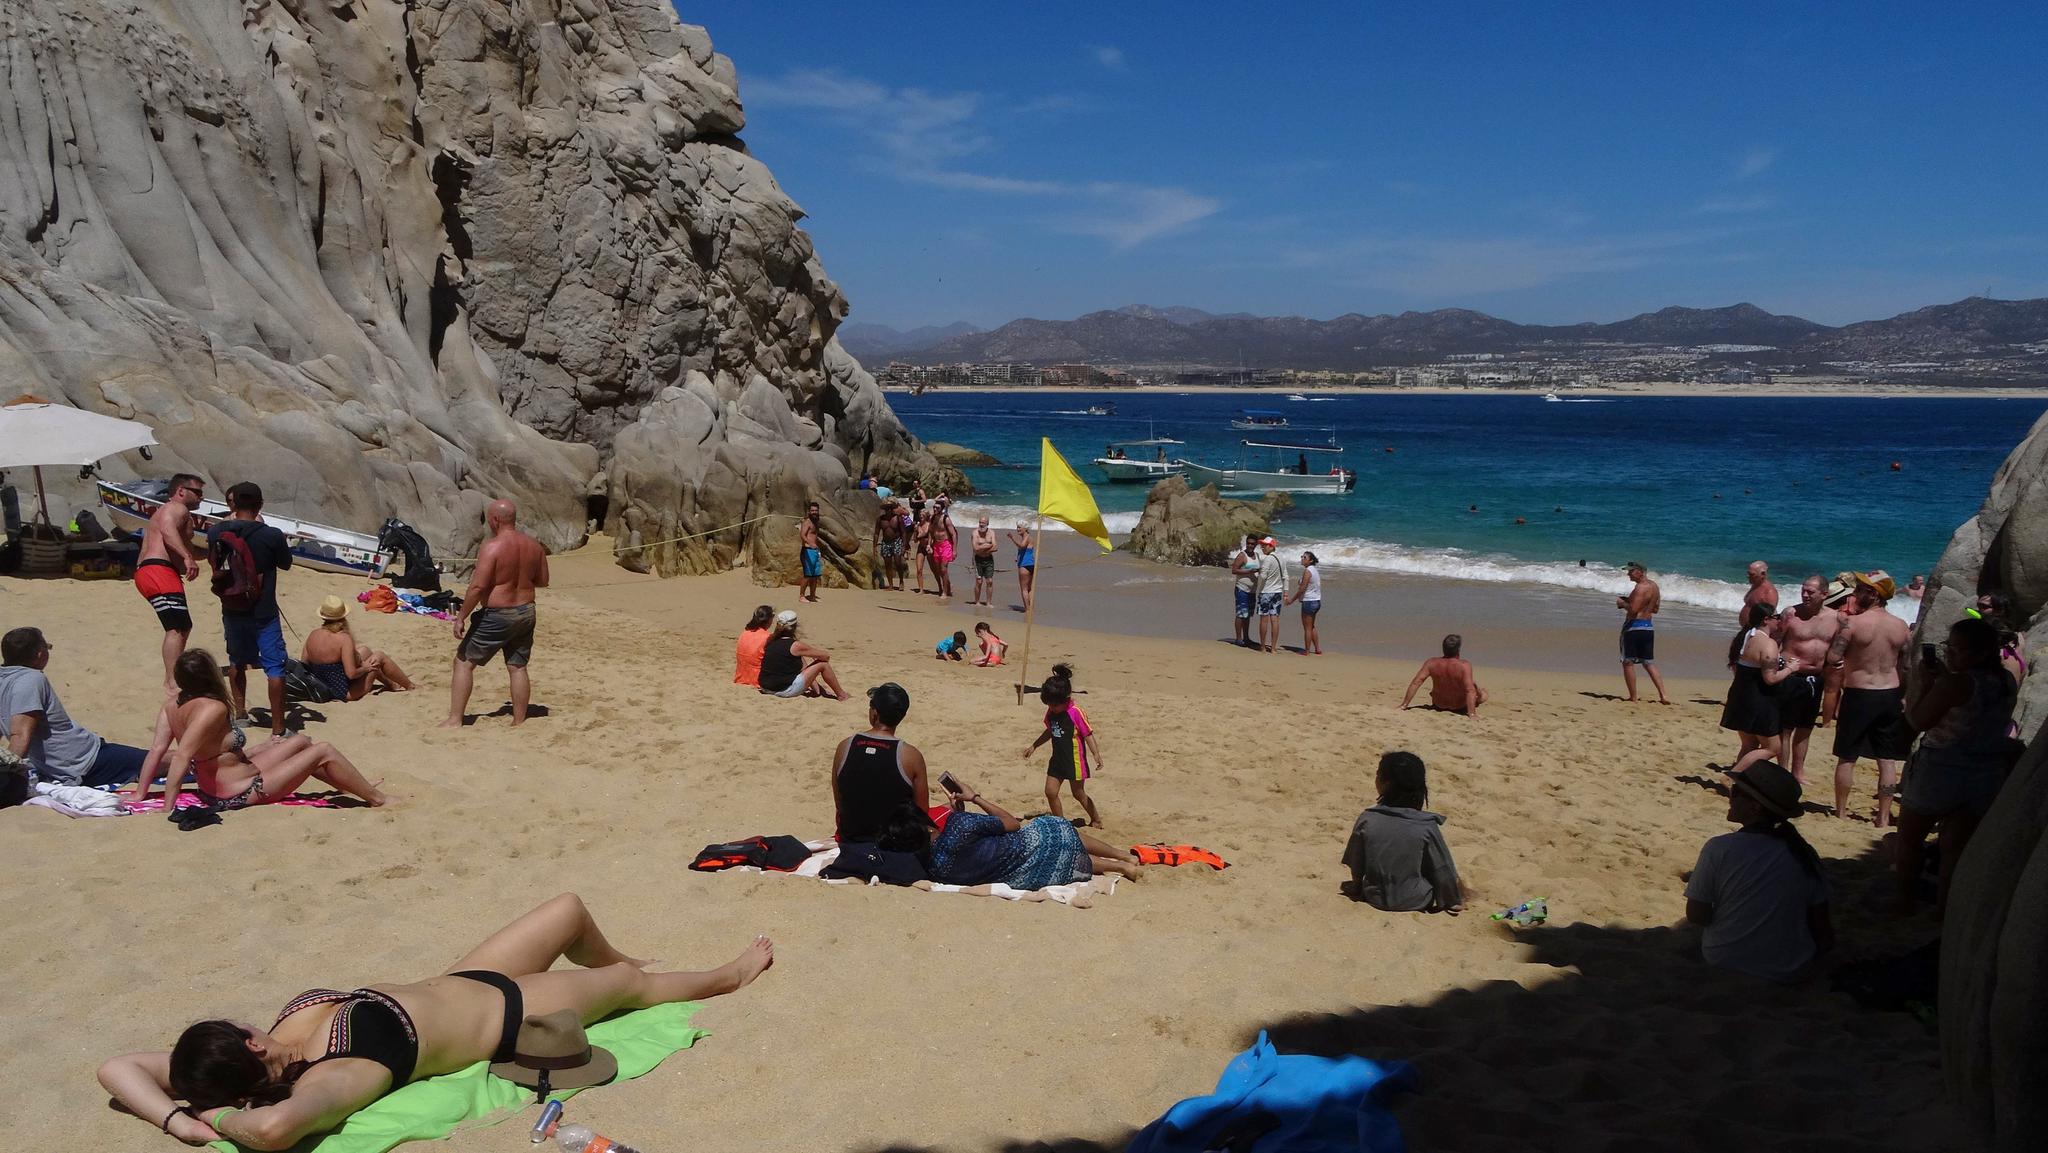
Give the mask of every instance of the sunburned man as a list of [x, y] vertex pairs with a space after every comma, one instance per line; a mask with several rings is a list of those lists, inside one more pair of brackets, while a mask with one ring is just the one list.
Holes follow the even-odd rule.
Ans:
[[1739, 618], [1754, 604], [1766, 604], [1775, 607], [1779, 602], [1779, 594], [1775, 585], [1770, 581], [1767, 563], [1758, 559], [1750, 563], [1747, 569], [1748, 588], [1744, 596], [1742, 607], [1738, 614]]
[[1834, 815], [1845, 817], [1857, 759], [1867, 757], [1878, 761], [1879, 779], [1875, 825], [1888, 828], [1901, 768], [1911, 749], [1913, 736], [1904, 711], [1904, 690], [1899, 671], [1911, 638], [1910, 625], [1881, 607], [1895, 593], [1894, 583], [1887, 575], [1859, 573], [1855, 575], [1853, 599], [1859, 610], [1846, 620], [1829, 646], [1828, 667], [1842, 685], [1834, 750], [1836, 757]]
[[171, 478], [166, 498], [146, 524], [133, 583], [158, 617], [164, 631], [162, 646], [166, 693], [173, 691], [172, 669], [188, 643], [193, 624], [185, 589], [186, 582], [197, 578], [199, 565], [192, 547], [193, 515], [204, 498], [204, 481], [191, 473], [178, 473]]
[[1820, 716], [1825, 694], [1825, 678], [1829, 649], [1844, 624], [1840, 615], [1823, 604], [1826, 580], [1816, 573], [1801, 582], [1799, 603], [1778, 616], [1780, 651], [1795, 671], [1778, 686], [1780, 758], [1798, 783], [1804, 784], [1804, 764], [1813, 731]]
[[1470, 662], [1461, 657], [1462, 637], [1458, 634], [1449, 634], [1442, 639], [1442, 656], [1425, 661], [1409, 685], [1399, 708], [1405, 710], [1410, 707], [1418, 690], [1426, 679], [1430, 682], [1431, 707], [1437, 710], [1476, 717], [1478, 709], [1488, 698], [1484, 690], [1477, 685], [1475, 672]]
[[452, 629], [458, 644], [451, 677], [451, 710], [441, 727], [460, 727], [464, 721], [476, 669], [503, 651], [509, 679], [512, 725], [519, 726], [527, 717], [531, 692], [527, 668], [536, 628], [536, 590], [550, 584], [547, 555], [538, 541], [516, 528], [516, 506], [509, 500], [496, 500], [487, 506], [486, 517], [490, 535], [479, 551], [476, 567]]

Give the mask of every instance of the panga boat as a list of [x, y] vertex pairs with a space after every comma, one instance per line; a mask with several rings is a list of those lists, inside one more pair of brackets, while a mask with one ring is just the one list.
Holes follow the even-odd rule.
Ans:
[[[1308, 464], [1308, 454], [1342, 454], [1343, 448], [1333, 445], [1309, 445], [1243, 440], [1241, 444], [1240, 466], [1235, 469], [1220, 469], [1184, 460], [1175, 462], [1194, 487], [1215, 484], [1220, 491], [1347, 494], [1355, 489], [1356, 473], [1333, 463], [1327, 472], [1314, 472]], [[1271, 453], [1272, 468], [1263, 471], [1245, 466], [1255, 451]], [[1284, 463], [1286, 454], [1296, 455], [1295, 466], [1290, 470]]]
[[1096, 416], [1112, 416], [1117, 412], [1113, 401], [1104, 401], [1092, 404], [1085, 410], [1085, 415]]
[[1245, 409], [1231, 421], [1230, 427], [1237, 430], [1251, 431], [1288, 428], [1288, 420], [1285, 414], [1275, 410]]
[[[1105, 455], [1091, 462], [1112, 483], [1152, 482], [1180, 473], [1180, 466], [1167, 459], [1166, 447], [1180, 445], [1185, 442], [1168, 438], [1150, 438], [1141, 440], [1113, 442], [1106, 446]], [[1131, 456], [1126, 450], [1141, 450], [1154, 449], [1153, 460]]]
[[1562, 403], [1562, 398], [1554, 392], [1548, 392], [1543, 395], [1543, 401], [1554, 403]]
[[[261, 519], [285, 534], [296, 565], [324, 572], [370, 576], [382, 574], [392, 559], [374, 536], [265, 512]], [[140, 533], [168, 497], [168, 480], [115, 483], [101, 479], [96, 482], [100, 500], [116, 527]], [[229, 510], [222, 502], [204, 499], [193, 517], [195, 528], [193, 543], [204, 553], [206, 530], [229, 517]]]

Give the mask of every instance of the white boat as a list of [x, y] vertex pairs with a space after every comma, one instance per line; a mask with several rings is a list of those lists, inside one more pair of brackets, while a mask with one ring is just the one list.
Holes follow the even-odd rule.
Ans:
[[1546, 402], [1555, 403], [1561, 403], [1563, 398], [1553, 392], [1548, 392], [1544, 394], [1542, 399]]
[[[1243, 440], [1241, 444], [1240, 465], [1234, 469], [1221, 469], [1185, 460], [1175, 462], [1193, 487], [1215, 484], [1222, 492], [1285, 492], [1301, 494], [1319, 493], [1341, 495], [1353, 491], [1357, 479], [1355, 471], [1334, 464], [1327, 472], [1317, 473], [1308, 468], [1308, 453], [1339, 455], [1344, 449], [1335, 445], [1309, 445]], [[1272, 452], [1272, 468], [1265, 470], [1246, 467], [1255, 450]], [[1285, 468], [1284, 457], [1291, 453], [1298, 457], [1294, 469]]]
[[1287, 399], [1292, 402], [1307, 402], [1309, 398], [1302, 394], [1296, 393], [1288, 394]]
[[1115, 404], [1111, 400], [1089, 405], [1084, 411], [1084, 415], [1097, 416], [1112, 416], [1116, 414]]
[[1238, 416], [1231, 421], [1230, 427], [1236, 430], [1247, 431], [1258, 431], [1288, 428], [1289, 423], [1285, 414], [1275, 410], [1253, 409], [1243, 409]]
[[[378, 537], [265, 512], [263, 521], [285, 533], [296, 565], [319, 571], [366, 576], [380, 576], [390, 564], [392, 556], [381, 547]], [[139, 481], [119, 483], [101, 480], [96, 482], [101, 502], [115, 526], [139, 534], [168, 496], [168, 481]], [[194, 515], [193, 544], [204, 554], [207, 529], [229, 517], [229, 509], [219, 501], [203, 500]]]
[[[1112, 483], [1148, 483], [1178, 474], [1181, 468], [1167, 458], [1167, 446], [1176, 446], [1185, 443], [1175, 439], [1154, 437], [1149, 439], [1115, 442], [1106, 445], [1105, 455], [1090, 462]], [[1155, 449], [1153, 459], [1133, 458], [1124, 449]]]

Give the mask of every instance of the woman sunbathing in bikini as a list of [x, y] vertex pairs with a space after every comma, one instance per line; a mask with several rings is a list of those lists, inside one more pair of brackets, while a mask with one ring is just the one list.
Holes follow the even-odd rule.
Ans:
[[[707, 998], [739, 990], [773, 964], [773, 945], [760, 936], [731, 962], [709, 972], [646, 972], [648, 962], [624, 956], [608, 942], [577, 895], [563, 893], [501, 929], [440, 976], [406, 984], [381, 984], [348, 992], [314, 989], [292, 1000], [268, 1030], [223, 1020], [202, 1021], [186, 1028], [172, 1051], [128, 1054], [110, 1059], [98, 1070], [99, 1081], [127, 1110], [190, 1145], [225, 1138], [252, 1150], [284, 1150], [311, 1134], [328, 1131], [394, 1089], [416, 1080], [460, 1070], [482, 1060], [511, 1060], [524, 1017], [573, 1010], [586, 1025], [621, 1010]], [[582, 968], [549, 971], [562, 956]]]
[[234, 810], [280, 800], [292, 794], [309, 776], [380, 806], [392, 799], [332, 746], [296, 737], [243, 749], [232, 743], [231, 708], [218, 665], [205, 649], [188, 649], [174, 664], [174, 682], [179, 691], [175, 702], [166, 705], [158, 723], [156, 738], [133, 788], [122, 793], [124, 801], [138, 802], [146, 798], [159, 766], [169, 756], [165, 793], [167, 809], [175, 810], [175, 799], [188, 772], [195, 775], [201, 796], [216, 810]]

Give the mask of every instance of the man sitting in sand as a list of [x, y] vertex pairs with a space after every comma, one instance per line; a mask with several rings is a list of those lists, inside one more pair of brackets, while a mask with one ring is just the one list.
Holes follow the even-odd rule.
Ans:
[[1408, 686], [1400, 707], [1401, 711], [1409, 708], [1418, 690], [1425, 680], [1430, 682], [1431, 707], [1439, 711], [1456, 713], [1476, 718], [1478, 708], [1488, 700], [1487, 694], [1477, 683], [1473, 666], [1461, 657], [1462, 637], [1458, 634], [1449, 634], [1442, 639], [1442, 655], [1424, 662]]
[[1630, 562], [1624, 569], [1633, 584], [1631, 591], [1616, 598], [1617, 607], [1625, 613], [1620, 640], [1621, 662], [1629, 701], [1636, 701], [1638, 697], [1635, 668], [1639, 664], [1646, 670], [1657, 692], [1659, 704], [1670, 704], [1654, 662], [1654, 617], [1661, 608], [1661, 592], [1657, 583], [1648, 578], [1646, 568], [1639, 562]]
[[1902, 765], [1911, 751], [1913, 738], [1904, 709], [1904, 687], [1899, 671], [1911, 641], [1911, 628], [1905, 621], [1882, 608], [1895, 592], [1894, 581], [1880, 572], [1854, 574], [1853, 601], [1857, 609], [1841, 626], [1828, 651], [1829, 672], [1841, 686], [1834, 751], [1837, 759], [1834, 787], [1836, 817], [1846, 817], [1858, 758], [1876, 759], [1879, 775], [1875, 827], [1889, 828]]
[[870, 709], [868, 728], [841, 741], [835, 751], [832, 774], [832, 794], [835, 811], [835, 838], [842, 842], [878, 843], [884, 838], [896, 809], [907, 803], [926, 810], [930, 805], [926, 763], [919, 749], [895, 735], [911, 705], [907, 692], [893, 681], [868, 689]]
[[1701, 944], [1704, 959], [1711, 964], [1786, 984], [1802, 979], [1833, 946], [1827, 887], [1817, 855], [1789, 822], [1800, 813], [1801, 790], [1797, 781], [1776, 762], [1760, 761], [1733, 775], [1727, 819], [1741, 829], [1712, 838], [1704, 845], [1685, 888], [1687, 921], [1704, 927]]
[[71, 721], [46, 674], [53, 648], [38, 628], [22, 626], [8, 631], [0, 642], [0, 717], [6, 720], [8, 745], [15, 756], [25, 761], [40, 781], [51, 784], [97, 787], [134, 781], [145, 761], [146, 750], [107, 741]]
[[441, 727], [462, 726], [476, 668], [503, 651], [508, 673], [513, 727], [526, 721], [530, 699], [529, 663], [537, 620], [536, 589], [549, 586], [548, 556], [538, 541], [516, 528], [516, 504], [502, 498], [487, 505], [486, 520], [490, 535], [479, 551], [476, 567], [455, 620], [452, 633], [458, 642], [451, 675], [451, 710]]

